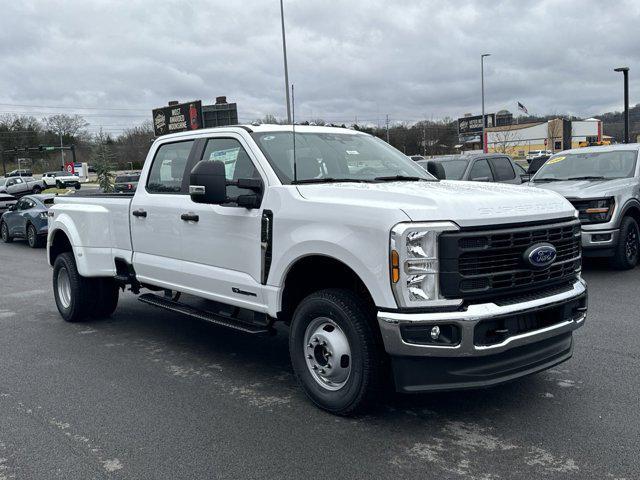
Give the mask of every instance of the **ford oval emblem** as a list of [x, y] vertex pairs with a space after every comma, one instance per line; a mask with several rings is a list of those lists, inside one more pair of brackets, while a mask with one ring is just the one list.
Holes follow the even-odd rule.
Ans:
[[551, 265], [557, 257], [557, 250], [552, 244], [546, 243], [540, 243], [530, 246], [524, 253], [524, 261], [534, 268], [545, 268]]

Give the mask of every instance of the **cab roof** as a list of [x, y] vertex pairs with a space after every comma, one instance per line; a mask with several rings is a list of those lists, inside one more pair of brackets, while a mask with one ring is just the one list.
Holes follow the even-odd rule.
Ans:
[[[268, 132], [292, 132], [294, 127], [291, 125], [267, 124], [251, 125], [246, 124], [242, 125], [233, 125], [202, 129], [165, 135], [155, 138], [159, 140], [196, 137], [209, 133], [224, 132], [238, 132], [242, 130], [251, 133], [255, 132], [259, 133]], [[295, 124], [295, 131], [302, 133], [332, 133], [337, 134], [368, 135], [366, 133], [346, 128], [325, 126], [299, 125]]]

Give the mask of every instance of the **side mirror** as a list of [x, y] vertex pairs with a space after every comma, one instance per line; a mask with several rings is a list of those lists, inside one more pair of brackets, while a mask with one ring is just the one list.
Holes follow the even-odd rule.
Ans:
[[208, 161], [204, 160], [197, 163], [190, 173], [190, 182], [189, 191], [191, 199], [196, 203], [217, 204], [222, 204], [227, 201], [226, 188], [227, 183], [226, 180], [224, 163], [220, 161]]
[[436, 178], [440, 180], [446, 179], [446, 173], [443, 166], [438, 162], [431, 160], [427, 160], [427, 172], [434, 176]]
[[11, 204], [8, 208], [8, 211], [14, 211], [16, 210], [16, 206], [14, 203], [12, 206]]

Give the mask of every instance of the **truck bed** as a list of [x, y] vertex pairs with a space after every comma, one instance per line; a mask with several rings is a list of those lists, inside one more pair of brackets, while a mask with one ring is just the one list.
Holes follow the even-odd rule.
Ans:
[[74, 238], [82, 239], [81, 247], [92, 249], [111, 249], [114, 255], [130, 255], [132, 248], [131, 241], [129, 211], [133, 195], [111, 194], [97, 194], [83, 195], [76, 194], [67, 196], [57, 196], [51, 209], [54, 214], [54, 223], [60, 221], [64, 215], [72, 218], [74, 222], [68, 222], [67, 225], [74, 225], [78, 232], [67, 232], [73, 244]]

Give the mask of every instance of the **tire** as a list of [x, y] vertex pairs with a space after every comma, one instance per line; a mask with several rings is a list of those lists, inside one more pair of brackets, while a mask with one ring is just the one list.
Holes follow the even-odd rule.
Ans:
[[27, 242], [30, 248], [41, 248], [43, 245], [43, 239], [38, 236], [36, 228], [32, 224], [28, 224], [27, 227], [26, 236]]
[[634, 268], [638, 263], [640, 252], [640, 230], [635, 219], [629, 216], [625, 216], [621, 223], [619, 235], [613, 258], [613, 267], [619, 270], [628, 270]]
[[98, 287], [98, 296], [97, 301], [93, 310], [90, 314], [95, 318], [103, 318], [110, 317], [117, 307], [119, 298], [119, 287], [113, 279], [109, 278], [103, 278], [101, 279], [96, 279]]
[[87, 320], [96, 303], [97, 298], [99, 294], [99, 286], [96, 279], [82, 277], [78, 272], [75, 260], [72, 252], [66, 252], [59, 255], [54, 262], [53, 275], [53, 286], [55, 301], [59, 312], [63, 319], [68, 322], [81, 322]]
[[0, 225], [0, 237], [4, 243], [10, 243], [14, 240], [13, 239], [9, 234], [8, 227], [5, 222], [1, 222]]
[[82, 189], [81, 188], [81, 184], [80, 183], [76, 183], [75, 185], [75, 189], [78, 190]]
[[[311, 401], [324, 410], [339, 415], [348, 415], [363, 411], [373, 404], [382, 383], [382, 352], [376, 340], [370, 321], [370, 309], [351, 291], [339, 289], [329, 289], [316, 292], [303, 299], [296, 309], [291, 324], [289, 343], [292, 366], [299, 383]], [[346, 350], [344, 344], [345, 339], [347, 343]]]
[[32, 190], [32, 193], [35, 194], [40, 194], [42, 192], [42, 188], [39, 186], [34, 186]]
[[63, 184], [61, 182], [57, 181], [56, 182], [56, 188], [61, 189], [63, 188]]

